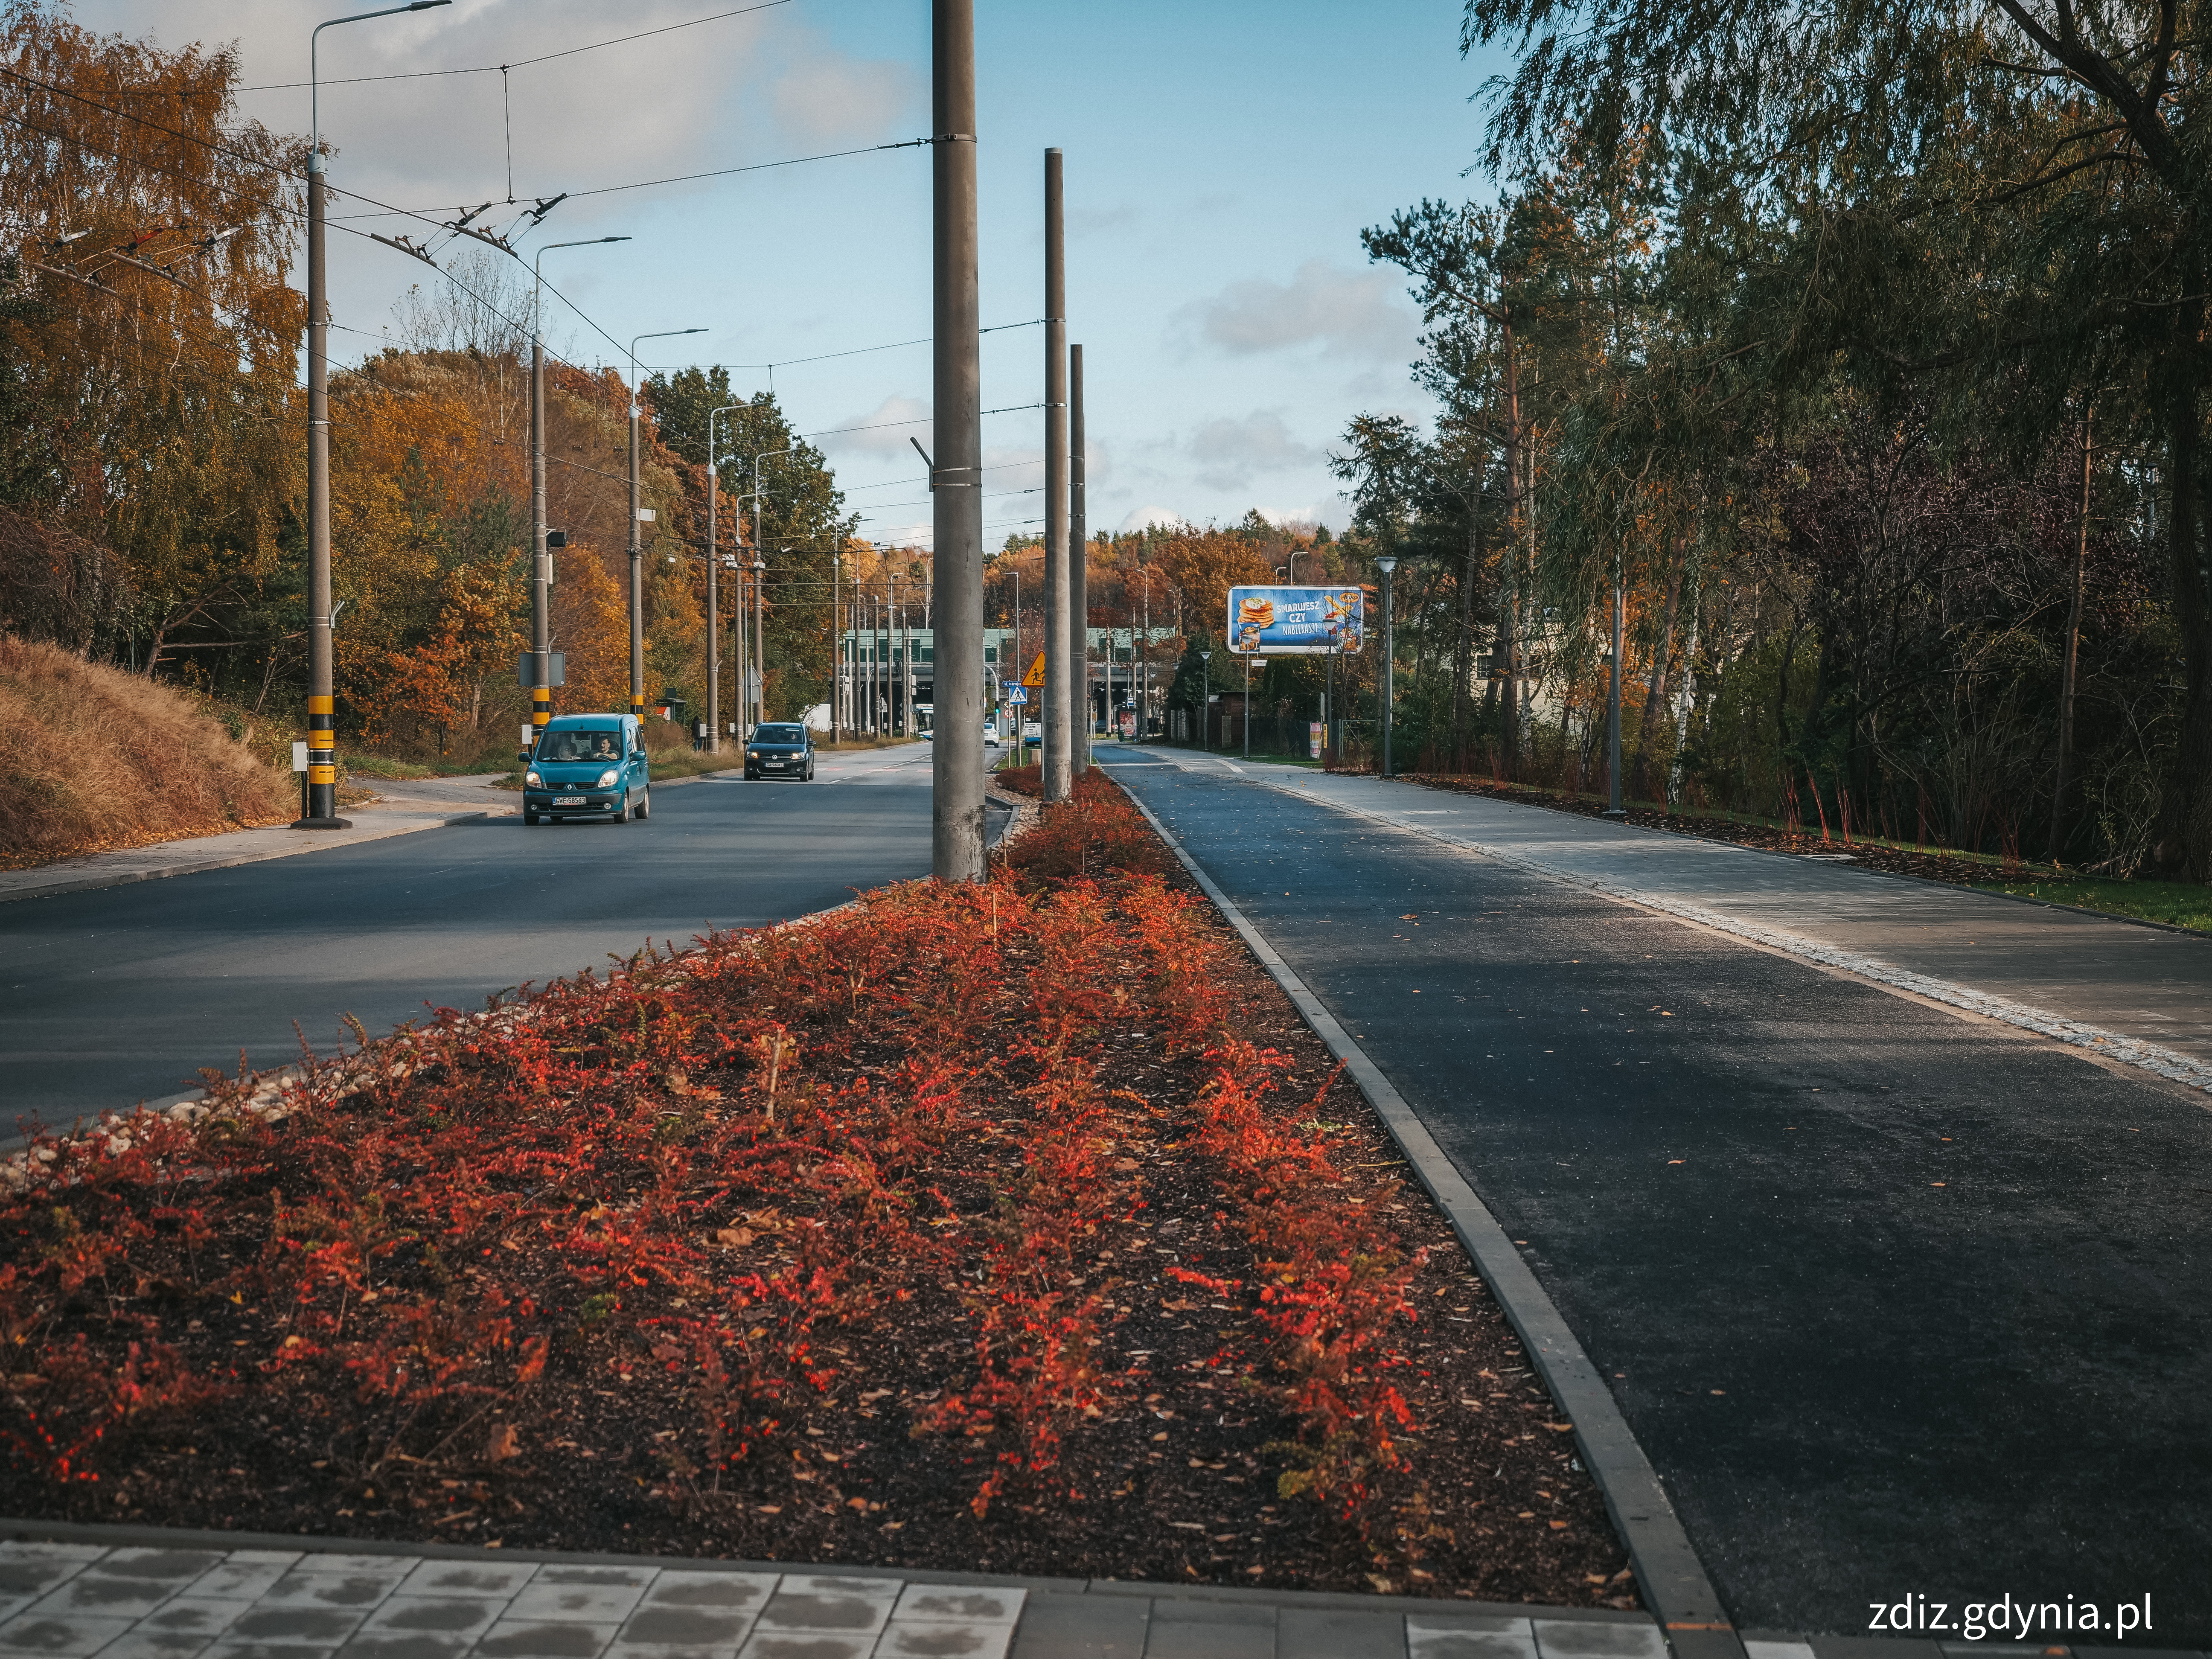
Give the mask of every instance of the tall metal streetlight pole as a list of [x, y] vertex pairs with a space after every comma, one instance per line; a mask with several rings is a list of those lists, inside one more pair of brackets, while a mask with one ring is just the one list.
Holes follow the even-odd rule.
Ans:
[[756, 684], [753, 695], [753, 708], [749, 711], [752, 725], [757, 726], [765, 718], [764, 581], [767, 567], [757, 544], [757, 530], [756, 557], [752, 565], [753, 635], [752, 665]]
[[1044, 152], [1045, 342], [1045, 506], [1044, 574], [1046, 592], [1045, 677], [1041, 737], [1042, 799], [1048, 803], [1066, 800], [1071, 793], [1073, 771], [1071, 753], [1077, 727], [1073, 708], [1076, 688], [1070, 650], [1074, 637], [1070, 574], [1067, 471], [1068, 430], [1062, 152], [1054, 147]]
[[[1089, 768], [1094, 726], [1088, 672], [1087, 547], [1082, 345], [1072, 344], [1069, 349], [1069, 540], [1068, 577], [1071, 629], [1071, 672], [1075, 698], [1081, 707], [1081, 718], [1075, 725], [1071, 755], [1072, 771], [1078, 775]], [[1111, 721], [1111, 630], [1107, 641], [1108, 718]]]
[[[706, 565], [706, 722], [708, 726], [708, 755], [721, 752], [721, 596], [714, 585], [714, 563]], [[714, 465], [714, 420], [735, 410], [746, 410], [744, 403], [726, 403], [718, 409], [706, 410], [706, 550], [711, 555], [722, 550], [714, 525], [714, 507], [721, 496], [721, 473]], [[737, 682], [739, 704], [745, 697], [745, 584], [739, 579], [737, 589]], [[744, 714], [738, 714], [738, 723], [744, 726]]]
[[[764, 717], [765, 665], [762, 625], [762, 574], [765, 572], [763, 524], [764, 499], [761, 470], [763, 460], [797, 453], [800, 446], [792, 446], [774, 452], [763, 452], [751, 459], [753, 489], [752, 539], [755, 560], [752, 565], [755, 625], [750, 673], [759, 684], [757, 696], [750, 684], [740, 687], [740, 738], [749, 738], [754, 704], [757, 699]], [[742, 604], [739, 614], [740, 631], [744, 626]]]
[[1625, 605], [1624, 579], [1621, 556], [1617, 550], [1613, 593], [1608, 707], [1609, 789], [1608, 817], [1625, 818], [1621, 782], [1622, 727], [1621, 691], [1623, 665]]
[[1384, 555], [1377, 556], [1375, 562], [1382, 576], [1382, 600], [1384, 617], [1384, 641], [1378, 689], [1382, 735], [1381, 775], [1387, 778], [1392, 775], [1391, 737], [1392, 733], [1394, 659], [1394, 626], [1391, 576], [1397, 561], [1395, 556]]
[[[629, 343], [629, 476], [628, 594], [630, 672], [630, 714], [642, 720], [644, 705], [641, 501], [641, 419], [636, 353], [639, 343], [646, 339], [689, 335], [708, 331], [702, 327], [640, 334]], [[711, 535], [708, 552], [709, 677], [712, 684], [715, 567]], [[714, 491], [710, 489], [710, 514]]]
[[1202, 685], [1201, 705], [1200, 712], [1202, 750], [1210, 750], [1210, 651], [1200, 652], [1202, 665]]
[[319, 137], [319, 41], [323, 29], [371, 18], [434, 9], [451, 0], [412, 0], [408, 3], [326, 21], [311, 31], [311, 143], [308, 161], [308, 582], [307, 791], [306, 811], [293, 827], [310, 830], [349, 828], [350, 822], [337, 817], [329, 431], [327, 396], [329, 316], [326, 293], [325, 225], [326, 177]]
[[628, 236], [609, 236], [550, 245], [538, 250], [533, 260], [533, 296], [532, 325], [531, 434], [532, 558], [532, 744], [550, 720], [550, 594], [552, 575], [546, 519], [544, 357], [542, 333], [543, 254], [562, 248], [628, 241]]

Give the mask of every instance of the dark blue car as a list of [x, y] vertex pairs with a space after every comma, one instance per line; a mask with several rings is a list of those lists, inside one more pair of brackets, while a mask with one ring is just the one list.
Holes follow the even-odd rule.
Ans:
[[764, 723], [757, 726], [744, 746], [744, 777], [749, 781], [779, 775], [799, 781], [811, 781], [815, 769], [815, 754], [809, 729], [802, 723]]
[[648, 762], [637, 719], [627, 714], [582, 714], [557, 716], [544, 727], [532, 750], [524, 757], [524, 820], [526, 825], [570, 816], [611, 816], [617, 822], [648, 817], [650, 806]]

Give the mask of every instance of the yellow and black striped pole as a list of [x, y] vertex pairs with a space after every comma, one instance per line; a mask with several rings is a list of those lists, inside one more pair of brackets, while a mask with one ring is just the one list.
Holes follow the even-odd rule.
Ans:
[[293, 827], [305, 829], [345, 829], [352, 826], [337, 815], [334, 722], [334, 686], [327, 387], [327, 306], [323, 253], [325, 193], [323, 159], [319, 150], [311, 153], [309, 166], [308, 375], [309, 459], [308, 478], [308, 679], [307, 787], [305, 814]]

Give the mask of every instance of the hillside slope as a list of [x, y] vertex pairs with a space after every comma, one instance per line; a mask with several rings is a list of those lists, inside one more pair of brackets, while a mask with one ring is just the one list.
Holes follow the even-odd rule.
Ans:
[[8, 735], [0, 762], [0, 866], [19, 867], [88, 852], [288, 821], [297, 814], [296, 787], [290, 777], [258, 761], [218, 722], [176, 690], [55, 647], [0, 635], [0, 730]]

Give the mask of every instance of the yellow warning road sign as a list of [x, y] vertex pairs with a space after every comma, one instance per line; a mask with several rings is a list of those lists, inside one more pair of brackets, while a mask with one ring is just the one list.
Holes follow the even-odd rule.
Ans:
[[1026, 687], [1037, 688], [1043, 686], [1045, 679], [1045, 655], [1041, 650], [1036, 655], [1030, 669], [1023, 678], [1021, 684]]

